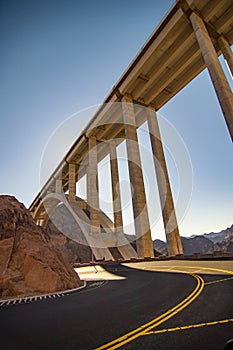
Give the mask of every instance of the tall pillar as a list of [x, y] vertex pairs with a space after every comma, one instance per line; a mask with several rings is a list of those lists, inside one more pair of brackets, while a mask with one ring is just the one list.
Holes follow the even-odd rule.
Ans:
[[75, 201], [76, 199], [76, 165], [70, 163], [69, 166], [69, 175], [68, 192], [68, 199], [71, 201]]
[[226, 39], [222, 36], [221, 35], [218, 39], [218, 42], [221, 50], [225, 59], [226, 60], [232, 75], [233, 77], [233, 54], [231, 50], [230, 45]]
[[97, 237], [100, 233], [100, 219], [99, 206], [98, 183], [98, 176], [97, 163], [98, 165], [97, 155], [96, 138], [92, 135], [89, 139], [89, 154], [88, 152], [89, 162], [87, 174], [87, 201], [90, 212], [91, 228], [91, 233]]
[[183, 250], [176, 217], [173, 199], [171, 190], [167, 168], [161, 138], [157, 117], [155, 109], [150, 105], [147, 112], [147, 119], [149, 130], [152, 149], [153, 154], [154, 158], [154, 163], [157, 179], [158, 186], [164, 226], [167, 240], [168, 254], [173, 255], [183, 254]]
[[111, 175], [112, 191], [113, 203], [114, 219], [114, 223], [115, 233], [118, 235], [123, 235], [123, 221], [122, 217], [121, 200], [120, 192], [119, 179], [118, 163], [117, 159], [116, 144], [114, 140], [111, 140], [109, 145], [110, 149], [110, 157]]
[[210, 37], [203, 21], [194, 11], [190, 16], [190, 20], [194, 30], [198, 44], [199, 44], [202, 54], [210, 75], [213, 84], [226, 121], [232, 141], [233, 141], [233, 99], [231, 89], [225, 76], [224, 72], [218, 59], [218, 57]]
[[125, 96], [122, 98], [122, 102], [123, 119], [125, 126], [125, 131], [128, 160], [129, 172], [130, 180], [132, 187], [132, 200], [134, 215], [137, 249], [137, 253], [139, 258], [148, 257], [154, 257], [154, 253], [151, 235], [146, 198], [145, 190], [144, 186], [141, 162], [140, 158], [137, 134], [137, 130], [135, 118], [134, 108], [132, 100], [130, 96]]
[[55, 188], [56, 193], [63, 193], [63, 184], [62, 177], [62, 173], [59, 173], [59, 174], [56, 179]]

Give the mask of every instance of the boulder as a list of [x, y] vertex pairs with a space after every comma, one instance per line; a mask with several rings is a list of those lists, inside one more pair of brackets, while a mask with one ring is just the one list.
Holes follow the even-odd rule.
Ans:
[[78, 275], [71, 266], [68, 260], [61, 251], [57, 250], [51, 243], [49, 238], [43, 230], [43, 229], [35, 224], [30, 213], [22, 203], [18, 202], [16, 198], [11, 196], [3, 195], [0, 198], [0, 297], [25, 296], [62, 291], [79, 287], [83, 284]]

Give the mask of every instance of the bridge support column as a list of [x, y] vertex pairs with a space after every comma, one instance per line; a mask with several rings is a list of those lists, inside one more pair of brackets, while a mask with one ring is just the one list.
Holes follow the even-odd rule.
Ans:
[[126, 144], [127, 148], [129, 171], [130, 180], [132, 187], [132, 200], [134, 215], [137, 249], [137, 253], [139, 258], [148, 257], [154, 257], [154, 253], [151, 235], [146, 198], [145, 190], [144, 186], [141, 162], [138, 143], [136, 122], [135, 117], [134, 108], [132, 100], [130, 96], [125, 96], [122, 98], [122, 102], [123, 119], [125, 126]]
[[159, 192], [163, 220], [167, 242], [168, 254], [172, 256], [173, 255], [183, 254], [183, 250], [177, 222], [172, 194], [169, 179], [163, 147], [156, 112], [154, 107], [149, 106], [147, 113], [147, 119], [150, 136], [152, 150], [154, 158], [154, 164], [156, 173]]
[[116, 144], [114, 140], [111, 140], [109, 145], [110, 149], [110, 162], [111, 172], [112, 194], [113, 200], [114, 222], [114, 226], [116, 235], [123, 235], [123, 221], [122, 217], [121, 200], [119, 182], [118, 161], [117, 159]]
[[56, 179], [55, 185], [55, 189], [56, 193], [63, 193], [63, 184], [62, 177], [62, 173], [59, 173], [59, 174]]
[[219, 45], [225, 59], [226, 60], [232, 75], [233, 75], [233, 54], [231, 50], [230, 45], [226, 39], [222, 36], [220, 36], [218, 40]]
[[100, 233], [100, 221], [99, 206], [98, 183], [98, 176], [97, 163], [98, 165], [97, 155], [96, 138], [92, 135], [89, 139], [89, 154], [88, 152], [89, 162], [87, 174], [87, 201], [90, 212], [91, 228], [91, 234], [97, 237]]
[[63, 190], [62, 181], [61, 179], [56, 179], [56, 193], [62, 193]]
[[218, 59], [218, 57], [213, 44], [203, 21], [200, 16], [193, 12], [190, 16], [190, 20], [194, 30], [198, 44], [199, 44], [202, 54], [210, 75], [214, 87], [221, 107], [224, 115], [225, 119], [232, 140], [233, 142], [233, 101], [231, 89], [225, 76], [224, 72]]
[[69, 166], [69, 176], [68, 193], [68, 199], [71, 201], [75, 201], [76, 199], [76, 165], [70, 163]]

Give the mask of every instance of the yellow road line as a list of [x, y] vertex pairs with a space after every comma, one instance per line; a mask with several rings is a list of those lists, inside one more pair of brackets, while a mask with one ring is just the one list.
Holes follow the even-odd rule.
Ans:
[[[175, 268], [184, 269], [195, 269], [201, 272], [206, 271], [222, 272], [221, 273], [233, 275], [233, 271], [216, 268], [207, 267], [201, 266], [175, 266], [173, 267], [169, 267], [169, 271], [177, 273], [181, 273], [188, 274], [196, 278], [198, 282], [196, 287], [194, 291], [186, 298], [181, 302], [168, 311], [149, 322], [122, 336], [102, 346], [97, 348], [96, 350], [102, 350], [106, 349], [111, 350], [117, 349], [139, 337], [147, 334], [147, 332], [154, 328], [163, 323], [167, 320], [174, 316], [185, 308], [191, 303], [199, 296], [203, 289], [205, 284], [203, 278], [193, 273], [183, 270], [179, 270]], [[196, 327], [188, 326], [183, 326], [182, 330], [184, 329], [201, 327], [201, 325], [196, 325]], [[222, 320], [224, 321], [219, 321], [219, 323], [230, 322], [232, 321]], [[159, 332], [166, 333], [166, 330], [158, 331]], [[179, 327], [176, 327], [176, 330], [179, 330]], [[163, 266], [158, 266], [158, 269], [162, 267]], [[168, 268], [165, 265], [164, 268]], [[212, 325], [209, 322], [208, 325]]]
[[211, 326], [233, 322], [233, 318], [229, 319], [228, 319], [217, 321], [215, 321], [203, 323], [191, 325], [184, 326], [171, 328], [169, 329], [161, 329], [161, 330], [145, 332], [144, 335], [150, 335], [161, 334], [170, 332], [181, 331], [189, 329], [194, 329], [204, 327]]
[[[177, 265], [170, 267], [172, 266], [161, 265], [160, 267], [158, 264], [158, 267], [153, 267], [150, 269], [149, 267], [148, 271], [156, 271], [162, 268], [162, 269], [173, 272], [179, 272], [184, 273], [184, 272], [188, 273], [192, 273], [191, 272], [184, 270], [187, 269], [195, 269], [194, 273], [198, 272], [202, 272], [204, 270], [217, 272], [221, 272], [221, 273], [233, 275], [233, 271], [232, 270], [228, 270], [216, 268], [215, 267], [211, 268], [212, 267], [199, 266], [183, 265], [177, 266]], [[146, 268], [143, 268], [143, 270], [146, 270]], [[177, 270], [175, 269], [178, 268]]]
[[[198, 283], [196, 288], [193, 293], [189, 294], [191, 295], [185, 299], [179, 304], [172, 309], [171, 309], [169, 313], [168, 312], [164, 314], [162, 320], [148, 327], [147, 330], [150, 329], [157, 327], [159, 325], [172, 317], [185, 308], [199, 296], [202, 291], [204, 287], [204, 281], [201, 277], [197, 275], [191, 274], [193, 276], [198, 280]], [[165, 315], [168, 314], [167, 316]]]
[[[207, 270], [217, 272], [221, 272], [225, 274], [228, 274], [233, 275], [233, 271], [229, 270], [227, 270], [216, 268], [204, 267], [200, 267], [201, 270]], [[195, 268], [197, 268], [196, 266]]]
[[209, 285], [222, 282], [233, 279], [233, 277], [228, 277], [230, 278], [226, 278], [222, 279], [209, 282], [206, 282], [205, 285]]
[[197, 280], [197, 284], [195, 289], [190, 293], [191, 294], [178, 304], [161, 315], [147, 323], [138, 328], [102, 346], [97, 348], [96, 350], [101, 350], [106, 349], [113, 350], [118, 348], [124, 345], [145, 334], [147, 331], [152, 329], [163, 323], [184, 309], [198, 297], [202, 291], [204, 287], [204, 280], [200, 276], [189, 273], [186, 273], [192, 276]]

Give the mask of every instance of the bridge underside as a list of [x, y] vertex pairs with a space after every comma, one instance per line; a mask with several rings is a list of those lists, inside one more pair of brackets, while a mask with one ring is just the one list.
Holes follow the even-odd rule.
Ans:
[[[58, 197], [67, 193], [68, 197], [67, 204], [80, 225], [81, 229], [90, 245], [94, 245], [95, 256], [99, 258], [113, 259], [106, 243], [124, 237], [121, 201], [119, 187], [119, 178], [117, 148], [122, 142], [126, 142], [130, 182], [132, 186], [132, 200], [137, 246], [137, 257], [154, 257], [147, 204], [137, 132], [138, 128], [146, 122], [148, 126], [160, 199], [169, 255], [175, 255], [183, 253], [164, 153], [156, 112], [204, 69], [207, 68], [222, 110], [230, 136], [233, 140], [233, 105], [232, 92], [218, 57], [223, 54], [233, 75], [233, 55], [230, 47], [233, 43], [233, 11], [232, 0], [178, 0], [149, 39], [88, 124], [85, 129], [69, 150], [31, 205], [30, 209], [36, 221], [46, 222], [46, 216], [41, 216], [43, 206], [49, 199], [57, 205]], [[108, 155], [110, 159], [114, 220], [110, 223], [103, 215], [99, 207], [98, 174], [98, 163]], [[76, 183], [86, 175], [87, 180], [87, 196], [88, 216], [81, 207], [85, 204], [77, 204], [76, 197]], [[136, 253], [125, 240], [124, 256], [134, 257]], [[97, 247], [97, 241], [101, 242], [101, 247]], [[53, 205], [47, 211], [48, 216]], [[105, 227], [104, 233], [100, 230]], [[83, 222], [89, 224], [83, 226]]]

